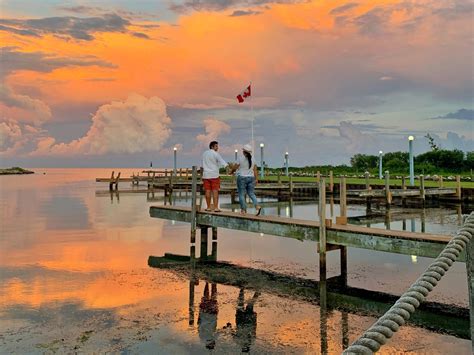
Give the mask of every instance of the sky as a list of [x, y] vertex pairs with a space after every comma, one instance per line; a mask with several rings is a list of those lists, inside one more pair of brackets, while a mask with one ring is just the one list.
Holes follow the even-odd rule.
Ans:
[[[474, 57], [473, 3], [469, 1], [420, 0], [332, 1], [292, 0], [42, 0], [40, 5], [36, 0], [0, 0], [0, 166], [51, 167], [121, 167], [173, 166], [173, 147], [178, 149], [178, 166], [200, 165], [200, 156], [211, 140], [219, 141], [221, 155], [228, 161], [234, 160], [234, 151], [251, 142], [252, 120], [255, 134], [256, 158], [260, 159], [259, 144], [265, 143], [265, 162], [271, 166], [282, 166], [285, 152], [289, 153], [290, 165], [348, 164], [352, 155], [407, 150], [409, 134], [415, 137], [415, 155], [429, 150], [427, 133], [444, 149], [474, 150]], [[236, 98], [251, 83], [252, 97], [241, 104]]]

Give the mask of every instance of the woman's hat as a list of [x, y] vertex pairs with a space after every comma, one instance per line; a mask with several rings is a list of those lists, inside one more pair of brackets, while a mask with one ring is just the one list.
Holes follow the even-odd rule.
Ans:
[[251, 145], [247, 144], [243, 146], [242, 149], [247, 152], [252, 153], [252, 149]]

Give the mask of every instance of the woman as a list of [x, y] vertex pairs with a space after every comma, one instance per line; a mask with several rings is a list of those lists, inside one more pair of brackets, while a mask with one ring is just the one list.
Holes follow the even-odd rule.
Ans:
[[256, 209], [256, 216], [260, 215], [262, 207], [257, 204], [257, 199], [254, 190], [257, 183], [257, 169], [252, 158], [252, 147], [248, 144], [243, 146], [242, 151], [243, 155], [240, 156], [238, 160], [238, 167], [236, 172], [237, 176], [237, 185], [239, 196], [239, 201], [241, 208], [241, 214], [245, 214], [247, 211], [246, 198], [245, 194], [247, 193], [251, 199]]

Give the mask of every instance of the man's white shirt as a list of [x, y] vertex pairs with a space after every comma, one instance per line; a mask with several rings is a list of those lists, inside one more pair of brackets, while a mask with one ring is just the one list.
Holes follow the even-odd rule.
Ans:
[[227, 164], [224, 160], [219, 153], [212, 149], [209, 149], [203, 153], [202, 159], [203, 173], [203, 179], [210, 179], [219, 177], [219, 168], [227, 166]]

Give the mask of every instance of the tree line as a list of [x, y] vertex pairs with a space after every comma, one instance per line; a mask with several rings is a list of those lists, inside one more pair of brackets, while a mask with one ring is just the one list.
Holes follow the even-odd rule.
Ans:
[[[437, 148], [414, 157], [415, 174], [423, 174], [427, 175], [442, 174], [469, 174], [474, 167], [474, 151], [465, 153], [460, 150], [444, 150]], [[336, 174], [347, 174], [349, 173], [358, 174], [368, 171], [373, 174], [377, 175], [379, 167], [379, 155], [356, 154], [350, 158], [350, 166], [346, 165], [339, 165], [335, 166], [331, 165], [307, 166], [303, 167], [289, 167], [289, 171], [295, 173], [306, 173], [313, 174], [319, 171], [322, 173], [327, 173], [331, 170]], [[383, 171], [387, 170], [394, 174], [408, 174], [409, 168], [409, 152], [398, 151], [386, 153], [382, 155]], [[267, 170], [275, 173], [282, 168], [274, 169], [270, 168]]]

